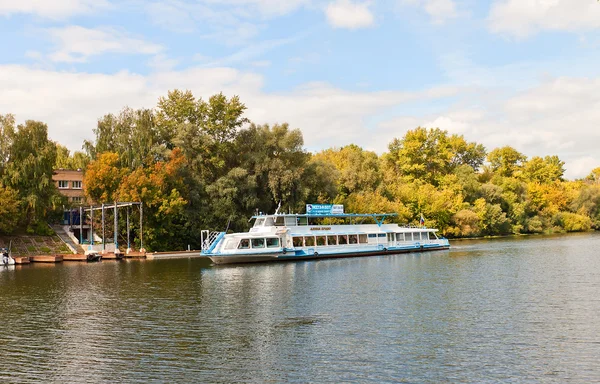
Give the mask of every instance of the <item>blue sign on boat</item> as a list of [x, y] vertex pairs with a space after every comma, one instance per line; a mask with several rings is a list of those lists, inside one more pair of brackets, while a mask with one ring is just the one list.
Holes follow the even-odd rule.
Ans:
[[337, 205], [331, 204], [306, 204], [306, 213], [309, 215], [323, 215], [340, 214], [344, 214], [344, 206], [336, 204]]

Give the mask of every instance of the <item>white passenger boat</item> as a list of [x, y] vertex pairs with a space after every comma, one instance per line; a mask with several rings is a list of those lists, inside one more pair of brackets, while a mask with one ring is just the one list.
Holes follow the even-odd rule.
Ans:
[[[384, 224], [385, 219], [396, 214], [355, 214], [333, 213], [310, 213], [308, 214], [278, 214], [253, 216], [254, 224], [249, 232], [228, 234], [221, 232], [202, 231], [202, 254], [208, 257], [216, 264], [220, 264], [292, 260], [380, 255], [448, 249], [449, 245], [448, 239], [436, 236], [437, 229], [409, 226], [400, 226], [396, 224]], [[364, 223], [371, 220], [375, 223]]]

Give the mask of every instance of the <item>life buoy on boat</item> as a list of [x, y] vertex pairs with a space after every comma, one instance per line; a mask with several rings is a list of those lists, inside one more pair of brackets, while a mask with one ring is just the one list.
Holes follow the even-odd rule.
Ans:
[[287, 249], [285, 248], [284, 249], [283, 247], [282, 252], [284, 255], [287, 253]]

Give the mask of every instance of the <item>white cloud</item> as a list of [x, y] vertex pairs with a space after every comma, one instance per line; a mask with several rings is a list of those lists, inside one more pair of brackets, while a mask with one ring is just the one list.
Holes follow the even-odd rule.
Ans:
[[[176, 88], [192, 90], [196, 96], [205, 98], [219, 92], [229, 95], [238, 95], [248, 107], [247, 116], [257, 124], [289, 122], [292, 127], [303, 130], [306, 147], [311, 150], [356, 143], [367, 149], [383, 153], [393, 138], [400, 138], [409, 130], [419, 126], [436, 127], [464, 135], [467, 140], [484, 144], [488, 150], [509, 144], [528, 156], [558, 155], [566, 164], [567, 178], [584, 177], [598, 165], [597, 144], [600, 140], [600, 78], [563, 78], [549, 79], [518, 94], [513, 94], [500, 100], [487, 100], [481, 97], [494, 88], [486, 87], [455, 88], [440, 87], [411, 92], [395, 91], [350, 91], [334, 87], [326, 83], [308, 83], [289, 92], [266, 92], [263, 75], [229, 68], [196, 67], [183, 70], [175, 70], [164, 67], [144, 76], [128, 72], [107, 74], [61, 72], [15, 65], [0, 66], [0, 104], [4, 107], [2, 113], [15, 113], [18, 120], [37, 119], [48, 123], [50, 137], [73, 149], [79, 149], [84, 139], [91, 139], [97, 119], [107, 113], [116, 113], [125, 106], [151, 108], [168, 90]], [[449, 107], [446, 103], [439, 104], [434, 101], [449, 98], [456, 102]], [[416, 113], [412, 110], [428, 111]]]
[[456, 4], [454, 0], [400, 0], [400, 4], [414, 6], [421, 8], [430, 16], [431, 20], [434, 24], [443, 24], [448, 20], [453, 19], [459, 16]]
[[569, 166], [571, 173], [577, 175], [577, 178], [582, 178], [588, 176], [594, 168], [600, 167], [600, 157], [596, 156], [597, 157], [589, 156], [585, 156], [583, 157], [579, 157], [570, 162]]
[[8, 15], [21, 13], [34, 14], [44, 17], [57, 19], [71, 16], [77, 14], [88, 13], [112, 7], [107, 0], [18, 0], [0, 0], [0, 15]]
[[54, 41], [56, 45], [56, 50], [50, 54], [50, 59], [55, 62], [85, 62], [92, 56], [108, 53], [145, 54], [149, 55], [161, 52], [162, 48], [161, 46], [130, 36], [125, 32], [121, 30], [108, 27], [93, 29], [86, 28], [79, 26], [68, 26], [63, 28], [54, 28], [47, 30], [50, 39]]
[[4, 106], [2, 113], [14, 113], [18, 120], [35, 119], [48, 123], [50, 137], [74, 150], [79, 149], [84, 139], [90, 139], [98, 118], [107, 113], [117, 112], [125, 106], [150, 108], [155, 106], [158, 98], [174, 88], [189, 89], [197, 96], [207, 97], [221, 91], [228, 95], [239, 95], [248, 106], [247, 117], [258, 123], [290, 122], [291, 126], [301, 128], [308, 148], [319, 149], [330, 146], [365, 142], [365, 118], [407, 101], [422, 98], [428, 100], [446, 92], [430, 91], [410, 93], [400, 92], [350, 92], [321, 83], [309, 83], [289, 93], [268, 93], [263, 90], [264, 82], [262, 75], [228, 68], [191, 68], [186, 70], [157, 72], [144, 76], [122, 71], [111, 75], [87, 73], [69, 73], [12, 65], [0, 66], [0, 105]]
[[369, 8], [370, 2], [353, 2], [350, 0], [338, 0], [328, 5], [325, 11], [329, 24], [336, 28], [358, 29], [371, 26], [374, 22], [374, 17]]
[[524, 38], [543, 30], [580, 31], [600, 28], [600, 5], [597, 1], [589, 0], [498, 0], [492, 5], [489, 17], [489, 27], [493, 32], [507, 34], [519, 38]]
[[447, 131], [452, 134], [464, 134], [467, 130], [469, 128], [469, 124], [463, 121], [456, 120], [448, 116], [438, 116], [435, 120], [425, 123], [424, 126], [430, 128], [439, 128]]

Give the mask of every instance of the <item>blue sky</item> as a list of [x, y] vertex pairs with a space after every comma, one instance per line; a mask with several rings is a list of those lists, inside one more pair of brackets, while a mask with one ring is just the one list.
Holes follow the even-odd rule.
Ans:
[[90, 139], [97, 119], [107, 113], [116, 113], [124, 107], [154, 107], [158, 98], [174, 88], [188, 89], [205, 98], [217, 92], [239, 96], [248, 107], [248, 117], [256, 123], [287, 123], [303, 131], [307, 149], [312, 151], [354, 143], [383, 154], [391, 140], [418, 126], [439, 127], [485, 145], [488, 150], [509, 144], [529, 156], [558, 155], [566, 164], [568, 178], [583, 177], [600, 164], [600, 75], [600, 3], [594, 0], [291, 0], [176, 0], [154, 1], [128, 0], [0, 0], [0, 113], [15, 113], [17, 120], [36, 119], [47, 122], [51, 138], [77, 151], [85, 139]]

